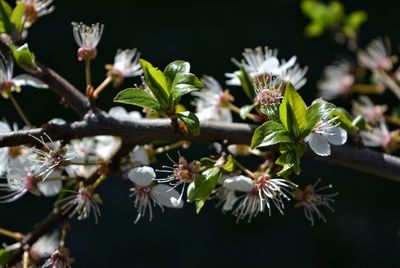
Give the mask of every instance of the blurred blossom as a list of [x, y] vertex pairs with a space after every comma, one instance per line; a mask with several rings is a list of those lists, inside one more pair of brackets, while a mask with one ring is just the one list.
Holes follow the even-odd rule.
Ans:
[[359, 50], [357, 54], [357, 58], [360, 66], [367, 68], [373, 72], [377, 72], [383, 70], [391, 70], [393, 67], [392, 59], [390, 54], [391, 52], [391, 47], [390, 43], [388, 39], [376, 38], [369, 43], [365, 50]]
[[204, 88], [199, 91], [192, 92], [191, 94], [196, 97], [194, 103], [196, 106], [196, 114], [200, 121], [213, 121], [232, 122], [232, 115], [229, 106], [230, 102], [234, 100], [233, 96], [229, 93], [228, 89], [224, 91], [222, 87], [217, 80], [210, 76], [204, 76], [202, 80]]
[[55, 8], [53, 5], [53, 0], [23, 0], [21, 1], [25, 3], [25, 15], [24, 19], [25, 23], [24, 24], [24, 28], [29, 28], [37, 19], [41, 17], [49, 14], [53, 12]]
[[325, 67], [323, 74], [323, 79], [318, 82], [317, 86], [320, 92], [318, 93], [326, 100], [330, 100], [334, 99], [338, 97], [347, 95], [351, 92], [351, 88], [355, 81], [355, 77], [352, 73], [353, 64], [345, 60], [340, 60], [342, 61], [334, 62], [332, 65]]
[[353, 100], [352, 103], [352, 112], [355, 116], [360, 115], [364, 117], [367, 122], [373, 125], [375, 125], [379, 123], [383, 118], [384, 114], [387, 110], [388, 109], [387, 105], [375, 105], [369, 97], [364, 95], [358, 96], [358, 100]]
[[41, 261], [40, 260], [49, 256], [59, 247], [60, 240], [60, 236], [58, 232], [53, 232], [52, 234], [48, 234], [41, 237], [30, 247], [30, 254], [33, 259], [37, 261]]
[[382, 118], [376, 127], [371, 130], [366, 130], [360, 132], [364, 145], [370, 147], [381, 147], [387, 152], [393, 152], [400, 148], [400, 129], [390, 132], [389, 128], [386, 123]]

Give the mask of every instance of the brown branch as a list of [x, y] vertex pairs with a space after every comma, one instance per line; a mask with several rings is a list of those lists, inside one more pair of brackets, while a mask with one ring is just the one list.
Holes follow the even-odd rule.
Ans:
[[[25, 130], [9, 133], [0, 134], [0, 147], [11, 146], [33, 143], [34, 141], [29, 135], [39, 136], [46, 133], [54, 140], [66, 140], [91, 136], [102, 135], [107, 135], [120, 136], [126, 143], [137, 144], [144, 144], [156, 141], [173, 142], [181, 140], [188, 140], [201, 143], [208, 143], [226, 140], [234, 144], [249, 144], [253, 133], [257, 126], [248, 124], [238, 123], [205, 122], [201, 124], [201, 134], [197, 137], [191, 137], [178, 133], [171, 128], [169, 119], [151, 119], [129, 120], [118, 119], [111, 117], [99, 112], [94, 113], [89, 113], [85, 118], [85, 120], [63, 125], [53, 125], [35, 129]], [[317, 160], [330, 163], [346, 167], [393, 180], [400, 181], [400, 158], [386, 154], [377, 152], [364, 148], [361, 149], [349, 146], [333, 146], [331, 156], [327, 157], [320, 157], [310, 153], [306, 154]]]

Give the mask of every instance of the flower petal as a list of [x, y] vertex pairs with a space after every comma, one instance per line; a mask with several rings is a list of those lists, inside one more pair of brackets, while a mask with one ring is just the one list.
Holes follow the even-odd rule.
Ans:
[[321, 156], [327, 156], [331, 154], [331, 151], [330, 146], [326, 138], [320, 134], [316, 133], [313, 133], [308, 136], [308, 141], [309, 145], [313, 151], [317, 154]]
[[333, 127], [328, 129], [327, 128], [326, 132], [331, 135], [324, 135], [324, 136], [328, 141], [330, 143], [334, 145], [342, 145], [346, 143], [347, 139], [347, 132], [343, 129], [339, 127]]
[[157, 203], [163, 206], [170, 208], [182, 208], [184, 203], [185, 202], [173, 203], [172, 201], [172, 197], [174, 200], [178, 200], [180, 196], [179, 192], [176, 191], [176, 190], [169, 186], [164, 184], [157, 184], [151, 189], [151, 193], [154, 198], [156, 199]]
[[22, 74], [15, 77], [12, 80], [16, 86], [26, 86], [26, 85], [38, 88], [48, 88], [48, 85], [43, 82], [40, 80], [32, 76], [26, 74]]
[[47, 197], [51, 197], [56, 195], [61, 191], [62, 187], [62, 181], [60, 180], [52, 180], [49, 176], [44, 182], [40, 182], [37, 186], [42, 194]]
[[139, 186], [140, 186], [144, 187], [149, 185], [153, 180], [156, 176], [155, 172], [153, 168], [148, 166], [142, 166], [144, 167], [139, 167], [131, 169], [128, 174], [128, 178], [134, 183]]
[[233, 206], [237, 200], [238, 199], [234, 191], [228, 191], [227, 195], [226, 196], [225, 202], [224, 202], [222, 210], [224, 211], [228, 211], [232, 210]]
[[250, 192], [253, 188], [253, 181], [251, 178], [241, 175], [240, 176], [236, 176], [229, 178], [225, 180], [223, 186], [228, 189], [231, 190], [235, 190], [245, 192]]
[[149, 157], [146, 148], [143, 146], [136, 145], [130, 156], [130, 158], [131, 162], [138, 163], [141, 165], [149, 165], [150, 163]]

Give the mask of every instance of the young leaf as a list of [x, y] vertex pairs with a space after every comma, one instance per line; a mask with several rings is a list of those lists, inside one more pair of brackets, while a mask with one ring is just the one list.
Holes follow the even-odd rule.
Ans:
[[152, 64], [140, 58], [140, 62], [145, 78], [146, 82], [153, 94], [157, 100], [160, 106], [164, 110], [170, 110], [172, 105], [169, 100], [169, 96], [170, 94], [169, 89], [166, 78], [162, 72], [156, 68], [152, 66]]
[[0, 33], [11, 33], [11, 26], [10, 17], [12, 12], [12, 8], [10, 6], [6, 1], [2, 0], [0, 0]]
[[193, 182], [191, 184], [188, 188], [188, 201], [191, 202], [196, 201], [196, 208], [196, 212], [199, 213], [205, 202], [208, 198], [216, 186], [219, 180], [222, 175], [221, 169], [217, 167], [213, 167], [204, 171], [200, 177]]
[[138, 88], [127, 88], [127, 89], [120, 91], [114, 99], [113, 101], [119, 103], [134, 105], [141, 107], [146, 108], [153, 110], [157, 112], [163, 112], [160, 108], [160, 107], [156, 99], [155, 99], [142, 89]]
[[306, 110], [306, 106], [303, 100], [300, 95], [299, 95], [291, 84], [288, 84], [286, 87], [284, 97], [279, 110], [280, 119], [282, 123], [288, 131], [292, 133], [297, 138], [303, 130], [304, 131], [307, 127]]
[[239, 71], [236, 72], [237, 75], [241, 83], [241, 85], [244, 91], [251, 101], [253, 101], [255, 97], [255, 91], [252, 78], [249, 75], [243, 66], [241, 66]]
[[236, 167], [236, 163], [235, 160], [232, 155], [229, 155], [223, 167], [222, 167], [224, 171], [231, 173], [231, 172], [235, 171]]
[[22, 68], [29, 68], [33, 65], [35, 64], [35, 56], [33, 52], [31, 52], [28, 46], [28, 44], [25, 44], [17, 48], [13, 47], [11, 47], [11, 48], [14, 58], [18, 65]]
[[275, 163], [281, 166], [282, 166], [282, 170], [277, 173], [278, 176], [287, 176], [291, 174], [296, 163], [296, 156], [294, 151], [292, 150], [285, 153], [281, 154], [281, 156], [277, 159]]
[[273, 145], [279, 143], [290, 143], [294, 142], [292, 135], [287, 131], [283, 125], [277, 122], [273, 121], [268, 121], [256, 129], [253, 135], [251, 145], [252, 149], [263, 146], [268, 146]]
[[11, 15], [10, 20], [14, 27], [17, 31], [19, 33], [21, 33], [23, 29], [24, 25], [25, 4], [25, 2], [23, 1], [18, 1]]
[[177, 74], [180, 73], [189, 73], [190, 71], [190, 63], [185, 61], [179, 60], [178, 60], [169, 64], [165, 69], [163, 73], [166, 78], [167, 82], [169, 87], [171, 87], [173, 82], [174, 81]]
[[175, 103], [179, 103], [180, 97], [193, 91], [198, 90], [203, 87], [203, 85], [201, 81], [193, 74], [189, 73], [176, 73], [174, 80], [172, 83], [171, 92], [173, 99]]
[[191, 135], [196, 136], [198, 136], [200, 133], [200, 124], [199, 120], [195, 114], [191, 112], [187, 111], [186, 112], [178, 113], [176, 114], [179, 119], [180, 120], [184, 123]]
[[1, 248], [0, 251], [0, 265], [6, 265], [11, 261], [14, 256], [14, 254], [10, 253], [12, 252], [5, 250], [7, 249]]
[[335, 119], [335, 123], [339, 123], [339, 126], [344, 129], [348, 131], [352, 131], [357, 130], [359, 129], [354, 125], [353, 124], [351, 115], [344, 109], [340, 108], [335, 108], [330, 115], [331, 119]]

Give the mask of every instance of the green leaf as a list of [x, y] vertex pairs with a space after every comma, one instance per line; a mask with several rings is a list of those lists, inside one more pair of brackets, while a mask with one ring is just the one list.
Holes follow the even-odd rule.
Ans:
[[214, 165], [216, 161], [212, 159], [207, 157], [204, 157], [200, 159], [201, 166], [204, 167], [202, 166], [210, 167], [214, 166]]
[[324, 119], [329, 118], [329, 116], [335, 108], [335, 105], [331, 103], [325, 101], [321, 99], [318, 99], [313, 102], [311, 106], [308, 107], [306, 112], [307, 126], [305, 130], [303, 131], [302, 136], [304, 137], [308, 135], [311, 131], [320, 121]]
[[229, 155], [223, 167], [222, 167], [224, 171], [228, 172], [229, 173], [230, 173], [236, 170], [236, 162], [232, 155]]
[[282, 170], [277, 173], [278, 176], [287, 176], [291, 174], [296, 163], [296, 155], [294, 151], [292, 150], [285, 153], [281, 154], [281, 156], [277, 159], [275, 163], [281, 166], [282, 166]]
[[148, 93], [142, 89], [138, 88], [127, 88], [127, 89], [120, 91], [114, 99], [114, 102], [127, 104], [134, 105], [145, 108], [153, 110], [157, 112], [162, 112], [158, 103], [156, 99], [155, 99]]
[[0, 265], [6, 265], [11, 261], [14, 256], [15, 255], [11, 252], [3, 248], [1, 248], [0, 251]]
[[240, 108], [240, 118], [244, 120], [248, 117], [247, 116], [251, 111], [254, 107], [254, 105], [246, 105]]
[[260, 110], [263, 114], [267, 115], [270, 120], [279, 121], [280, 121], [279, 114], [279, 104], [277, 103], [269, 105], [265, 106], [261, 106], [260, 109]]
[[339, 126], [347, 131], [352, 131], [357, 130], [359, 129], [355, 126], [353, 124], [351, 115], [344, 109], [342, 108], [336, 108], [330, 115], [331, 119], [334, 119], [334, 123], [337, 124], [339, 124]]
[[252, 79], [243, 66], [240, 66], [240, 70], [236, 72], [236, 74], [238, 77], [241, 83], [241, 85], [245, 93], [253, 103], [256, 93], [255, 95], [255, 91]]
[[191, 202], [196, 201], [196, 212], [199, 213], [205, 202], [208, 198], [217, 185], [218, 181], [222, 175], [221, 169], [217, 167], [213, 167], [203, 172], [201, 176], [200, 176], [193, 182], [189, 185], [187, 194], [188, 196], [188, 201]]
[[10, 20], [14, 27], [17, 31], [19, 33], [21, 33], [24, 27], [24, 22], [25, 6], [25, 2], [23, 1], [18, 1], [11, 15]]
[[289, 143], [294, 142], [292, 135], [287, 131], [283, 125], [277, 122], [273, 121], [268, 121], [256, 129], [253, 135], [251, 145], [252, 149], [263, 146], [268, 146], [273, 145], [279, 143]]
[[176, 114], [180, 121], [181, 120], [183, 122], [188, 129], [191, 135], [196, 136], [198, 136], [200, 133], [200, 124], [199, 120], [195, 114], [191, 112], [187, 111], [186, 112], [178, 113]]
[[304, 32], [306, 36], [310, 38], [314, 38], [320, 36], [324, 33], [324, 26], [322, 23], [318, 22], [311, 22], [305, 27]]
[[360, 130], [364, 130], [368, 129], [368, 125], [365, 120], [361, 115], [358, 115], [357, 117], [353, 119], [352, 124], [355, 127]]
[[169, 64], [165, 69], [163, 73], [166, 78], [167, 82], [169, 87], [171, 87], [174, 80], [175, 80], [175, 76], [179, 73], [189, 73], [190, 71], [190, 63], [181, 60], [177, 60]]
[[167, 111], [173, 108], [173, 104], [169, 100], [170, 93], [166, 78], [162, 72], [156, 68], [152, 66], [152, 64], [140, 58], [140, 62], [145, 78], [145, 80], [148, 86], [157, 100], [159, 104], [163, 111]]
[[11, 47], [12, 52], [15, 60], [20, 67], [26, 69], [24, 68], [28, 68], [33, 67], [31, 66], [35, 64], [35, 56], [33, 52], [31, 52], [28, 46], [28, 44], [25, 44], [17, 48], [13, 47]]
[[306, 109], [307, 109], [305, 104], [303, 100], [300, 95], [299, 95], [291, 84], [288, 84], [286, 87], [284, 97], [279, 110], [280, 119], [282, 123], [289, 132], [295, 137], [299, 137], [300, 133], [307, 128]]
[[177, 103], [180, 101], [180, 97], [193, 91], [203, 88], [203, 84], [202, 83], [194, 74], [190, 73], [177, 73], [171, 87], [171, 92], [173, 100]]
[[12, 25], [11, 24], [10, 17], [12, 13], [12, 9], [10, 5], [5, 1], [4, 0], [0, 0], [0, 33], [6, 33], [11, 34]]

